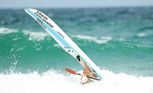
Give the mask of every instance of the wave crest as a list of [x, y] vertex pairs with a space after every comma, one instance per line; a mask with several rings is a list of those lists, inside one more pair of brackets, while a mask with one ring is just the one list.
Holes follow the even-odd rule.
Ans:
[[3, 93], [27, 93], [32, 91], [34, 93], [44, 93], [42, 92], [48, 93], [55, 92], [57, 93], [66, 92], [70, 93], [76, 91], [74, 92], [83, 93], [85, 92], [90, 93], [134, 93], [153, 93], [153, 77], [137, 77], [125, 74], [126, 73], [116, 74], [107, 70], [102, 70], [103, 74], [105, 77], [102, 81], [98, 82], [94, 82], [89, 84], [84, 85], [80, 85], [79, 81], [80, 77], [76, 76], [71, 76], [59, 73], [58, 73], [55, 71], [51, 70], [46, 72], [41, 74], [41, 75], [36, 72], [31, 73], [27, 74], [21, 74], [23, 73], [18, 74], [14, 73], [10, 74], [0, 74], [0, 92]]
[[36, 32], [24, 31], [23, 33], [28, 36], [29, 36], [29, 40], [40, 41], [44, 40], [46, 36], [47, 38], [48, 34], [44, 32]]
[[112, 40], [112, 37], [106, 36], [108, 37], [95, 38], [97, 37], [83, 35], [73, 35], [73, 37], [74, 37], [85, 40], [92, 41], [99, 44], [107, 43], [107, 42]]
[[7, 28], [2, 27], [1, 29], [0, 27], [0, 34], [8, 34], [17, 32], [17, 31], [13, 29]]

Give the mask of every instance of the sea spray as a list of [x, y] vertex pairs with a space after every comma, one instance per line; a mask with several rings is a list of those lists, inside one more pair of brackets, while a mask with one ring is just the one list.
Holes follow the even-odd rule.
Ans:
[[21, 73], [1, 74], [0, 75], [0, 92], [3, 93], [25, 93], [30, 92], [39, 93], [46, 92], [44, 93], [57, 92], [55, 93], [65, 92], [69, 93], [73, 92], [77, 92], [81, 93], [85, 92], [92, 93], [94, 92], [99, 93], [103, 92], [104, 93], [113, 93], [111, 92], [120, 93], [144, 93], [152, 93], [153, 91], [153, 78], [151, 77], [137, 77], [125, 74], [125, 73], [116, 74], [108, 70], [102, 70], [103, 73], [105, 77], [103, 80], [87, 84], [83, 85], [80, 84], [79, 79], [81, 77], [77, 76], [70, 76], [63, 73], [64, 74], [55, 72], [57, 71], [50, 70], [41, 74], [34, 72], [26, 74]]

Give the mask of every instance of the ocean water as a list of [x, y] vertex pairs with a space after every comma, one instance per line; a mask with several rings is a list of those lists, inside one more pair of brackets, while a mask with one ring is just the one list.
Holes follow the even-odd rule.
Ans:
[[83, 70], [79, 63], [62, 49], [60, 47], [47, 33], [46, 31], [27, 14], [24, 11], [24, 9], [1, 9], [0, 12], [0, 93], [30, 93], [31, 91], [34, 93], [43, 93], [80, 92], [86, 92], [93, 93], [91, 92], [102, 93], [153, 93], [153, 7], [141, 7], [139, 8], [84, 8], [62, 9], [39, 9], [55, 21], [76, 43], [100, 68], [102, 72], [104, 77], [102, 81], [88, 84], [84, 85], [80, 85], [79, 81], [80, 77], [76, 76], [70, 75], [64, 71], [65, 67], [71, 68], [77, 71]]

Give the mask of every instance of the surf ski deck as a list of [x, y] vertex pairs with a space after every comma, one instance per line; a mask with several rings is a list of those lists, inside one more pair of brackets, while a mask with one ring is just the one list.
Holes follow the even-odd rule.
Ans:
[[102, 79], [102, 75], [101, 71], [89, 57], [75, 44], [77, 43], [74, 43], [66, 33], [56, 24], [46, 15], [40, 11], [35, 9], [25, 9], [26, 14], [27, 13], [37, 21], [49, 34], [49, 35], [53, 37], [58, 44], [68, 53], [72, 56], [79, 61], [77, 57], [79, 56], [81, 60], [83, 60], [86, 64], [87, 65], [94, 71], [97, 77], [97, 78]]

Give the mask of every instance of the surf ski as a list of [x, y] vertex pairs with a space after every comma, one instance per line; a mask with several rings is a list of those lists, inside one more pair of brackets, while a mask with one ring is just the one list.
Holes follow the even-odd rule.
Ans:
[[[66, 52], [76, 59], [77, 59], [77, 60], [83, 67], [83, 69], [85, 65], [89, 71], [90, 69], [90, 71], [95, 74], [93, 78], [99, 80], [101, 80], [103, 78], [102, 75], [100, 68], [96, 66], [94, 62], [79, 48], [75, 42], [73, 42], [71, 38], [58, 26], [55, 22], [42, 12], [38, 10], [34, 9], [25, 9], [26, 14], [27, 13], [39, 23], [49, 34]], [[86, 72], [86, 73], [90, 74], [91, 73]], [[72, 72], [74, 73], [75, 72], [71, 71]]]

